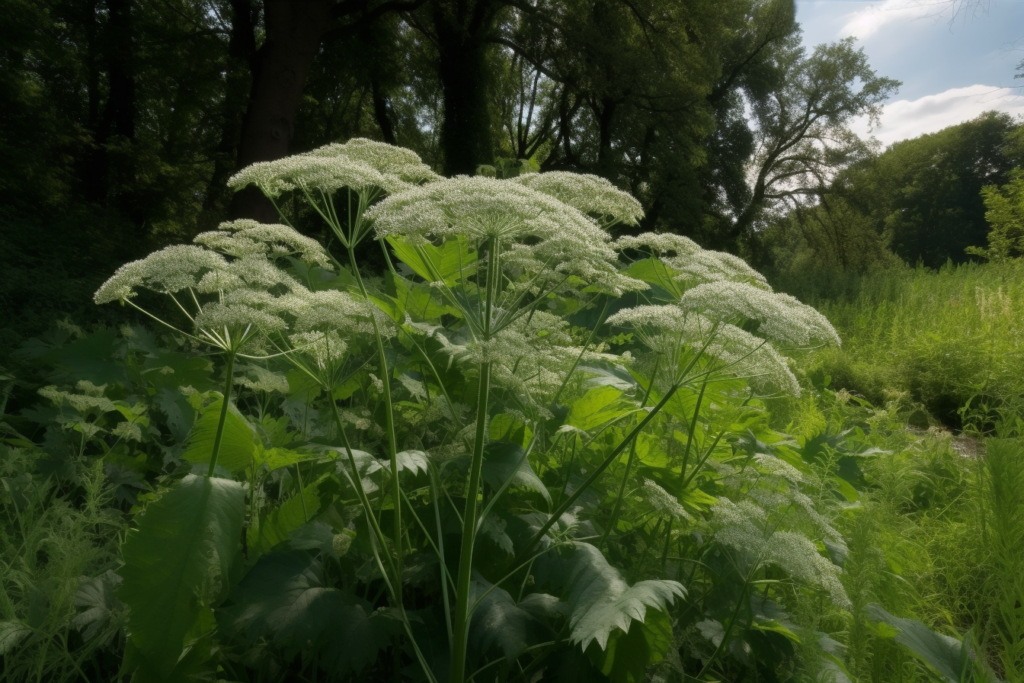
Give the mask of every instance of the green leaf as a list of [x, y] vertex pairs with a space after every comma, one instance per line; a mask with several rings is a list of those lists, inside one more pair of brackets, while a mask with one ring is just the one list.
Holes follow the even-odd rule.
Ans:
[[449, 286], [454, 286], [460, 279], [472, 276], [477, 267], [477, 253], [469, 248], [467, 240], [460, 238], [447, 239], [440, 247], [428, 243], [415, 246], [402, 237], [388, 237], [387, 240], [394, 250], [396, 257], [411, 268], [415, 273], [429, 282], [441, 279]]
[[0, 621], [0, 655], [5, 655], [9, 652], [31, 633], [30, 627], [18, 621]]
[[280, 543], [287, 541], [291, 533], [303, 526], [319, 512], [321, 502], [318, 489], [321, 483], [327, 479], [329, 475], [324, 476], [305, 487], [300, 495], [295, 495], [287, 500], [260, 520], [258, 527], [250, 527], [247, 532], [250, 555], [257, 556], [267, 553]]
[[396, 313], [393, 317], [397, 320], [405, 320], [403, 313], [407, 313], [416, 321], [436, 321], [443, 315], [447, 313], [458, 313], [457, 309], [445, 305], [439, 301], [436, 291], [426, 284], [417, 282], [413, 282], [401, 277], [392, 277], [389, 272], [388, 277], [395, 290], [394, 301], [397, 306]]
[[75, 596], [75, 606], [79, 608], [87, 608], [72, 619], [72, 626], [80, 631], [84, 640], [89, 642], [103, 635], [100, 645], [108, 644], [116, 633], [116, 627], [119, 620], [119, 613], [124, 610], [124, 606], [114, 593], [123, 580], [113, 570], [108, 570], [98, 577], [83, 580]]
[[201, 604], [217, 598], [229, 576], [230, 566], [236, 552], [245, 512], [243, 487], [234, 481], [190, 475], [149, 505], [138, 519], [138, 528], [128, 534], [122, 550], [124, 565], [119, 572], [123, 582], [117, 596], [131, 608], [126, 629], [133, 643], [155, 670], [167, 675], [173, 670], [182, 651], [184, 638], [199, 616]]
[[593, 388], [573, 403], [566, 423], [586, 431], [599, 427], [629, 412], [634, 407], [622, 399], [623, 391], [613, 386], [600, 386]]
[[566, 593], [571, 612], [570, 623], [571, 630], [570, 641], [581, 645], [584, 650], [595, 640], [602, 649], [606, 648], [613, 630], [628, 633], [632, 622], [645, 622], [649, 609], [656, 611], [666, 611], [676, 598], [684, 598], [686, 589], [676, 581], [664, 580], [646, 580], [629, 586], [596, 546], [576, 541], [572, 552], [544, 558], [554, 566], [548, 568]]
[[[494, 650], [500, 650], [509, 665], [533, 642], [537, 642], [536, 636], [542, 627], [531, 614], [519, 607], [508, 592], [500, 588], [493, 588], [480, 602], [473, 614], [470, 630], [470, 644], [478, 654], [484, 655]], [[482, 577], [476, 574], [471, 585], [471, 605], [482, 594], [493, 586]]]
[[522, 446], [513, 443], [501, 442], [492, 442], [486, 446], [482, 473], [485, 482], [495, 490], [499, 489], [511, 478], [511, 485], [520, 487], [540, 493], [549, 504], [551, 503], [550, 493], [535, 472]]
[[652, 612], [643, 623], [635, 621], [630, 625], [628, 633], [617, 631], [610, 636], [606, 649], [591, 647], [588, 652], [592, 662], [614, 683], [641, 683], [648, 680], [646, 674], [647, 667], [662, 660], [672, 644], [672, 630], [670, 617], [663, 612]]
[[[426, 474], [429, 470], [429, 458], [425, 452], [417, 450], [409, 450], [396, 453], [396, 460], [399, 472], [406, 472], [410, 473], [414, 476], [421, 473]], [[366, 475], [371, 475], [382, 469], [390, 471], [390, 461], [373, 459], [366, 470]]]
[[320, 651], [323, 664], [339, 675], [360, 670], [377, 659], [380, 652], [388, 646], [398, 624], [388, 613], [374, 610], [368, 603], [354, 596], [323, 585], [321, 565], [305, 552], [293, 552], [264, 555], [233, 591], [231, 606], [218, 610], [218, 619], [227, 631], [242, 635], [249, 644], [261, 637], [267, 637], [289, 657], [311, 646]]
[[216, 388], [212, 377], [213, 365], [208, 358], [192, 356], [177, 352], [160, 350], [156, 353], [146, 357], [142, 364], [141, 372], [149, 383], [158, 391], [165, 389], [177, 391], [182, 387], [190, 386], [198, 391], [203, 392]]
[[[231, 472], [237, 472], [243, 470], [253, 462], [256, 450], [255, 434], [247, 422], [237, 411], [234, 406], [230, 406], [225, 417], [223, 433], [217, 465]], [[218, 399], [205, 408], [191, 431], [187, 448], [182, 457], [191, 463], [209, 463], [211, 457], [223, 399]]]
[[42, 359], [68, 371], [74, 380], [87, 380], [99, 385], [114, 383], [127, 383], [125, 364], [122, 359], [124, 345], [113, 330], [103, 329], [88, 335], [62, 348], [51, 351]]
[[877, 604], [873, 604], [868, 607], [872, 617], [897, 629], [896, 641], [908, 648], [914, 655], [929, 665], [949, 683], [968, 683], [975, 680], [975, 674], [979, 674], [979, 680], [985, 680], [984, 675], [976, 663], [967, 639], [962, 642], [954, 638], [934, 632], [918, 620], [899, 618], [892, 615]]
[[319, 459], [316, 454], [301, 452], [285, 448], [277, 447], [279, 448], [261, 449], [257, 448], [254, 454], [254, 459], [253, 466], [257, 470], [265, 465], [268, 471], [272, 471], [294, 465], [301, 462]]
[[678, 273], [664, 263], [661, 259], [652, 257], [634, 262], [625, 269], [625, 274], [654, 286], [656, 288], [646, 294], [654, 298], [669, 301], [677, 301], [683, 292], [683, 288], [674, 278]]

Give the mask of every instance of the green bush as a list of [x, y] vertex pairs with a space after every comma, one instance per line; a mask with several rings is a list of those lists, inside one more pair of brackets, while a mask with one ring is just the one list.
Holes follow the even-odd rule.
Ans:
[[897, 393], [905, 393], [924, 406], [938, 421], [951, 426], [961, 425], [960, 409], [968, 403], [993, 405], [1017, 401], [1021, 395], [1019, 379], [1024, 369], [1024, 343], [1019, 322], [1024, 314], [1024, 263], [1010, 261], [996, 264], [947, 266], [935, 272], [922, 269], [896, 269], [859, 276], [841, 274], [815, 282], [790, 278], [780, 286], [817, 306], [835, 324], [843, 339], [843, 348], [818, 354], [806, 372], [820, 384], [826, 376], [831, 378], [831, 386], [856, 392], [880, 405]]

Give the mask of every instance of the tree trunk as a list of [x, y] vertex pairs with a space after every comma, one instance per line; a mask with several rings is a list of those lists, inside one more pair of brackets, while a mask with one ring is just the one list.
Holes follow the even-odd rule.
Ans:
[[[256, 162], [273, 160], [287, 156], [294, 129], [294, 123], [307, 73], [331, 18], [334, 0], [264, 0], [266, 39], [256, 56], [248, 107], [243, 121], [236, 168], [241, 169]], [[250, 187], [234, 195], [229, 212], [232, 217], [274, 222], [278, 219], [276, 209], [256, 189]]]
[[487, 35], [493, 27], [500, 7], [492, 0], [452, 0], [448, 2], [435, 1], [432, 16], [439, 54], [439, 74], [442, 85], [444, 112], [440, 138], [445, 175], [474, 174], [479, 165], [492, 163], [493, 155], [488, 97], [489, 73], [487, 61]]
[[600, 105], [595, 111], [599, 126], [599, 144], [597, 164], [599, 174], [609, 179], [614, 179], [616, 163], [612, 148], [612, 134], [615, 117], [618, 107], [618, 102], [606, 97], [601, 99]]
[[245, 113], [247, 96], [250, 90], [256, 50], [256, 40], [255, 31], [258, 11], [251, 0], [231, 0], [232, 16], [231, 32], [229, 40], [225, 82], [225, 93], [222, 108], [221, 134], [215, 154], [215, 165], [204, 202], [204, 209], [210, 210], [218, 205], [226, 190], [225, 183], [234, 167]]
[[394, 130], [394, 126], [390, 116], [388, 103], [378, 79], [374, 76], [371, 80], [371, 89], [373, 104], [375, 118], [381, 131], [384, 142], [394, 145], [397, 144]]
[[[100, 57], [107, 75], [107, 98], [101, 109], [99, 98], [99, 71], [94, 64], [90, 64], [89, 93], [90, 116], [94, 117], [93, 146], [86, 168], [84, 182], [88, 199], [103, 203], [110, 198], [117, 170], [123, 178], [133, 175], [129, 168], [112, 169], [110, 146], [116, 137], [129, 144], [135, 140], [136, 106], [136, 87], [133, 68], [134, 58], [132, 11], [132, 0], [107, 0], [108, 15], [105, 27], [97, 27], [98, 44], [96, 55]], [[123, 150], [116, 156], [120, 166], [132, 163], [132, 157]]]

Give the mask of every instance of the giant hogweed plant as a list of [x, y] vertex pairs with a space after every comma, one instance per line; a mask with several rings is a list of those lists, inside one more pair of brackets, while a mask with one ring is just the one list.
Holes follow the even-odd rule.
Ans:
[[[839, 611], [847, 605], [838, 566], [823, 553], [841, 556], [844, 544], [808, 487], [810, 471], [786, 438], [767, 429], [759, 396], [800, 391], [782, 353], [839, 341], [826, 319], [793, 298], [773, 292], [761, 276], [736, 257], [704, 250], [683, 237], [655, 234], [611, 240], [607, 227], [637, 223], [642, 211], [634, 199], [599, 178], [565, 173], [527, 174], [511, 179], [437, 177], [410, 152], [363, 139], [248, 168], [230, 181], [235, 188], [254, 184], [280, 207], [285, 196], [303, 203], [326, 223], [340, 247], [335, 254], [285, 224], [236, 221], [122, 267], [96, 294], [97, 303], [122, 302], [223, 360], [223, 390], [203, 393], [181, 386], [199, 414], [178, 451], [186, 464], [167, 473], [125, 539], [117, 598], [127, 607], [124, 670], [139, 680], [184, 680], [209, 674], [229, 680], [275, 680], [297, 667], [305, 677], [446, 681], [534, 680], [644, 680], [649, 672], [685, 681], [805, 665], [842, 673], [832, 642], [783, 608], [802, 599]], [[388, 268], [382, 275], [362, 272], [356, 247], [378, 241]], [[178, 317], [155, 314], [141, 290], [166, 295]]]

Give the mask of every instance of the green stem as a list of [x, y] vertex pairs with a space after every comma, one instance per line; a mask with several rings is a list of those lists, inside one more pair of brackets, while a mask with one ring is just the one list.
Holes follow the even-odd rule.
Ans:
[[472, 563], [476, 530], [477, 510], [487, 423], [487, 408], [489, 393], [490, 363], [486, 362], [480, 364], [477, 419], [474, 448], [466, 494], [466, 502], [463, 517], [462, 539], [457, 581], [455, 619], [452, 648], [451, 683], [463, 683], [465, 677], [468, 630], [470, 618], [470, 586], [472, 574]]
[[[604, 547], [612, 530], [617, 523], [618, 516], [621, 512], [622, 504], [631, 469], [636, 455], [636, 440], [632, 440], [630, 446], [630, 450], [625, 469], [611, 517], [607, 525], [604, 533], [597, 547]], [[640, 407], [643, 409], [646, 405], [652, 392], [657, 375], [661, 359], [660, 355], [657, 359], [650, 381], [650, 382]]]
[[512, 563], [518, 565], [534, 546], [560, 518], [596, 481], [604, 471], [646, 427], [668, 402], [681, 385], [677, 383], [672, 385], [663, 398], [605, 459], [573, 494], [556, 508], [547, 521], [533, 536], [520, 551], [519, 555]]
[[[466, 493], [466, 500], [462, 523], [462, 538], [456, 592], [456, 604], [452, 651], [450, 683], [465, 683], [468, 631], [472, 610], [470, 604], [470, 589], [477, 522], [478, 497], [481, 483], [484, 448], [486, 443], [491, 362], [484, 359], [479, 366], [475, 440]], [[500, 273], [500, 259], [499, 246], [496, 239], [490, 238], [489, 243], [489, 260], [486, 278], [486, 295], [483, 325], [484, 343], [489, 342], [493, 315], [493, 303], [498, 289]]]
[[224, 427], [229, 406], [233, 385], [233, 370], [235, 358], [234, 352], [226, 352], [226, 379], [222, 405], [213, 445], [208, 473], [208, 477], [213, 477], [218, 458], [223, 436]]
[[[399, 580], [395, 587], [397, 601], [402, 602], [402, 588], [400, 580], [403, 566], [401, 491], [397, 459], [397, 442], [394, 423], [393, 407], [390, 382], [390, 372], [388, 366], [382, 337], [375, 316], [371, 315], [371, 323], [373, 327], [383, 387], [383, 395], [385, 406], [386, 429], [392, 478], [393, 522], [393, 542], [395, 547], [397, 576]], [[348, 251], [351, 266], [362, 296], [368, 304], [373, 305], [361, 276], [356, 260], [353, 246]], [[357, 216], [357, 222], [361, 217], [361, 210]]]
[[686, 470], [688, 463], [692, 444], [695, 438], [696, 423], [697, 423], [705, 392], [708, 382], [708, 378], [706, 375], [697, 398], [692, 419], [689, 428], [689, 432], [686, 446], [684, 452], [681, 468], [681, 478], [687, 482], [686, 474]]

